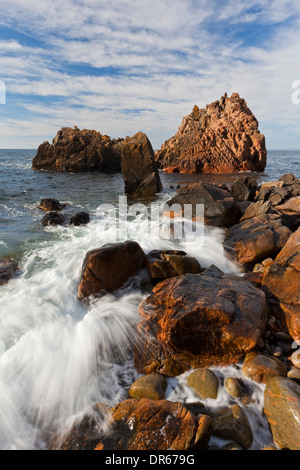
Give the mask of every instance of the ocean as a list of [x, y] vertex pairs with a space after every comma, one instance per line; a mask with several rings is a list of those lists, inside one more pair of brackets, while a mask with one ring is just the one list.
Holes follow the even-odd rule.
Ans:
[[[16, 278], [0, 288], [0, 449], [47, 449], [49, 433], [66, 429], [98, 401], [110, 407], [127, 398], [128, 387], [139, 376], [134, 369], [131, 344], [134, 338], [136, 324], [139, 320], [138, 305], [147, 295], [138, 284], [130, 285], [117, 295], [108, 295], [88, 303], [78, 301], [77, 292], [83, 260], [87, 251], [116, 240], [99, 207], [102, 203], [118, 207], [119, 196], [124, 194], [122, 175], [78, 174], [37, 172], [30, 169], [35, 150], [0, 150], [0, 259], [11, 257], [19, 262], [20, 271]], [[182, 249], [199, 260], [202, 268], [214, 264], [226, 272], [238, 273], [237, 268], [224, 257], [222, 247], [223, 229], [205, 228], [198, 238], [176, 240], [160, 236], [164, 227], [157, 227], [157, 233], [145, 237], [145, 217], [129, 217], [129, 228], [146, 253], [153, 249]], [[44, 213], [38, 209], [39, 202], [45, 197], [53, 197], [67, 204], [64, 214], [71, 215], [84, 210], [91, 214], [91, 223], [85, 226], [44, 227], [41, 223]], [[278, 179], [282, 174], [293, 173], [299, 177], [300, 151], [269, 151], [267, 168], [264, 173], [256, 175], [260, 182]], [[253, 394], [253, 404], [244, 408], [251, 423], [255, 427], [253, 449], [260, 448], [272, 442], [267, 423], [261, 412], [263, 404], [263, 386], [248, 382]], [[162, 204], [174, 195], [176, 186], [200, 180], [231, 183], [238, 175], [173, 175], [161, 173], [164, 189], [155, 201]], [[168, 379], [167, 400], [198, 401], [186, 383], [187, 373], [177, 378]], [[226, 376], [240, 376], [240, 365], [214, 369], [222, 382]], [[230, 399], [222, 392], [216, 401], [208, 400], [206, 405], [214, 410], [231, 404]], [[128, 231], [119, 231], [117, 240], [124, 241], [128, 238]], [[223, 443], [213, 440], [211, 445], [217, 447]], [[105, 427], [107, 423], [104, 419], [99, 425]]]

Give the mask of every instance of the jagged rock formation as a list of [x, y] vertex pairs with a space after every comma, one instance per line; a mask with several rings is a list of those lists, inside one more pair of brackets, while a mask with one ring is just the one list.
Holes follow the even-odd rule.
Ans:
[[265, 137], [258, 131], [258, 121], [248, 107], [244, 99], [240, 98], [239, 93], [235, 93], [229, 98], [226, 93], [220, 100], [216, 101], [202, 109], [195, 106], [192, 113], [185, 117], [175, 136], [165, 142], [155, 156], [158, 166], [168, 172], [193, 173], [217, 173], [245, 171], [263, 171], [266, 165], [266, 159], [267, 153], [265, 143]]
[[117, 173], [122, 171], [125, 184], [125, 193], [130, 196], [146, 197], [153, 196], [163, 188], [156, 165], [152, 146], [146, 135], [141, 132], [125, 139], [113, 139], [94, 130], [80, 130], [76, 126], [72, 128], [62, 128], [57, 134], [52, 143], [45, 142], [39, 146], [37, 154], [33, 160], [33, 169], [37, 170], [66, 171], [79, 173], [87, 172]]

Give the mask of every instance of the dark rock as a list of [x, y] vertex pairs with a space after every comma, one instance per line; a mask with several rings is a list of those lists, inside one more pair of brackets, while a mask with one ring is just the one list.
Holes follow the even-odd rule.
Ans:
[[112, 292], [119, 289], [127, 283], [131, 277], [137, 274], [145, 265], [146, 258], [142, 249], [138, 243], [132, 241], [128, 241], [124, 243], [107, 244], [98, 249], [88, 252], [83, 263], [82, 274], [78, 292], [79, 299], [82, 299], [92, 295], [102, 294], [104, 292]]
[[239, 405], [233, 405], [231, 408], [223, 409], [213, 416], [212, 425], [213, 429], [212, 431], [213, 435], [217, 437], [225, 440], [229, 440], [233, 441], [239, 445], [244, 449], [248, 449], [252, 445], [253, 439], [253, 435], [247, 416]]
[[10, 280], [14, 277], [13, 276], [18, 269], [18, 263], [11, 259], [3, 259], [5, 260], [0, 260], [0, 286], [5, 284]]
[[215, 365], [227, 365], [231, 363], [238, 362], [249, 352], [257, 346], [265, 329], [267, 312], [266, 296], [249, 282], [240, 277], [225, 275], [221, 277], [212, 277], [201, 274], [196, 275], [188, 274], [159, 283], [153, 290], [153, 294], [140, 304], [140, 315], [144, 318], [138, 326], [138, 335], [140, 340], [135, 349], [135, 364], [139, 373], [149, 373], [157, 371], [165, 375], [176, 376], [191, 368], [195, 369]]
[[153, 149], [151, 144], [147, 137], [144, 133], [140, 132], [130, 138], [126, 138], [123, 143], [122, 156], [122, 170], [125, 186], [125, 193], [133, 197], [148, 197], [153, 196], [162, 190], [162, 185], [155, 161]]
[[42, 200], [39, 206], [39, 209], [46, 211], [53, 212], [59, 212], [64, 209], [66, 205], [65, 204], [61, 204], [57, 199], [49, 198], [45, 198], [47, 199], [42, 199]]
[[62, 225], [65, 223], [66, 219], [65, 217], [60, 214], [59, 214], [56, 212], [50, 212], [46, 214], [42, 220], [42, 224], [46, 226], [51, 226]]
[[234, 197], [238, 200], [252, 201], [254, 198], [256, 193], [257, 187], [257, 182], [255, 179], [248, 176], [240, 176], [233, 184], [231, 190]]
[[194, 258], [186, 255], [186, 253], [181, 251], [165, 250], [152, 250], [147, 257], [147, 266], [150, 276], [153, 281], [157, 282], [180, 275], [188, 273], [196, 274], [201, 272], [201, 267], [198, 261]]
[[88, 224], [90, 221], [90, 217], [88, 213], [84, 212], [81, 212], [74, 215], [70, 220], [70, 224], [73, 225], [78, 226]]

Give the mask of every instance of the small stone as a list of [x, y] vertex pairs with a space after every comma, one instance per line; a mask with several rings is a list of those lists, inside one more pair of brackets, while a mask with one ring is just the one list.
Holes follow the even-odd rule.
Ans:
[[243, 450], [242, 447], [235, 443], [229, 443], [225, 445], [219, 450], [228, 451], [232, 451]]
[[197, 416], [200, 414], [202, 414], [205, 408], [205, 406], [203, 403], [199, 402], [193, 402], [191, 403], [184, 403], [184, 406], [196, 416]]
[[165, 394], [167, 386], [167, 380], [162, 375], [154, 373], [155, 374], [151, 374], [145, 375], [136, 380], [131, 386], [129, 392], [129, 397], [138, 399], [143, 398], [148, 398], [154, 400], [161, 400], [165, 398]]
[[294, 352], [291, 356], [291, 361], [295, 367], [300, 368], [300, 349], [298, 349], [298, 350]]
[[241, 387], [237, 379], [230, 377], [229, 377], [225, 379], [225, 387], [227, 391], [232, 397], [237, 398], [241, 397], [242, 391]]
[[287, 342], [291, 341], [291, 336], [288, 334], [284, 332], [274, 332], [274, 337], [279, 340], [284, 341], [289, 341]]
[[188, 450], [202, 450], [206, 448], [208, 444], [212, 434], [212, 420], [210, 416], [206, 415], [200, 415], [198, 421], [198, 427], [196, 433], [195, 440], [195, 444]]
[[293, 380], [300, 381], [300, 369], [291, 369], [288, 373], [287, 375], [288, 377], [289, 378]]
[[204, 399], [209, 398], [216, 399], [218, 394], [218, 390], [219, 384], [218, 379], [214, 373], [208, 369], [198, 369], [190, 374], [187, 380], [187, 384], [192, 388], [197, 395]]
[[274, 451], [279, 450], [274, 446], [267, 446], [262, 449], [264, 451]]
[[282, 356], [283, 352], [283, 351], [280, 347], [276, 347], [273, 352], [273, 356], [278, 357]]

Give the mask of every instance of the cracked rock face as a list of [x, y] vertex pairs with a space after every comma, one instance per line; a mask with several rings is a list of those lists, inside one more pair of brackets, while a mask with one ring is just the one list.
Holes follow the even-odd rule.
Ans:
[[263, 171], [266, 165], [267, 154], [264, 135], [258, 131], [258, 121], [248, 107], [244, 99], [240, 98], [238, 92], [229, 97], [225, 94], [220, 100], [216, 101], [202, 109], [195, 106], [193, 112], [185, 117], [175, 136], [166, 141], [155, 155], [158, 166], [168, 172], [193, 173], [213, 173], [247, 171]]

